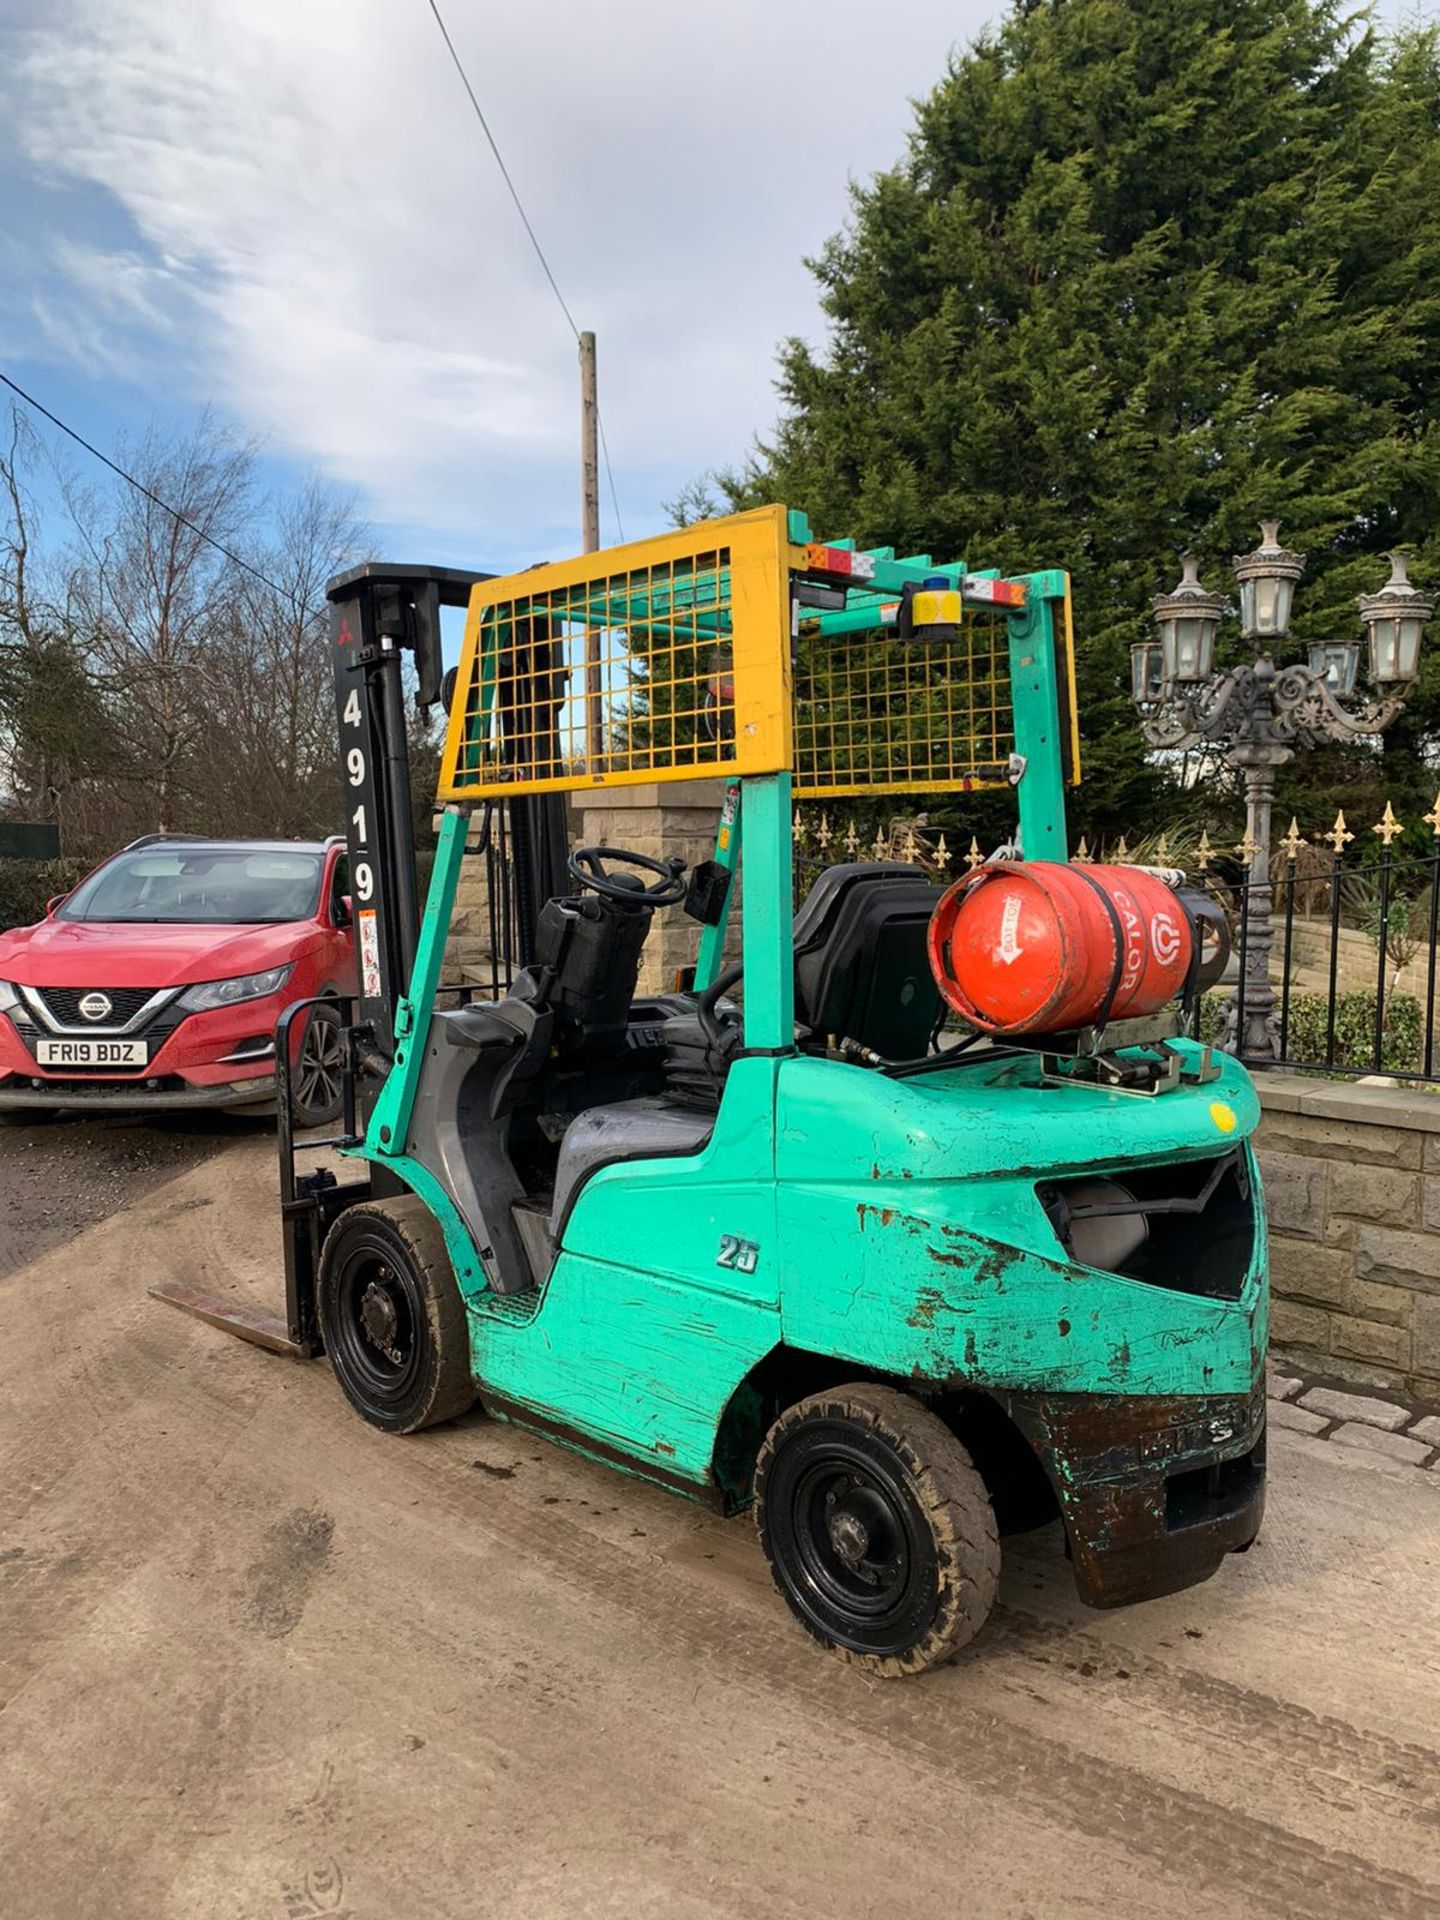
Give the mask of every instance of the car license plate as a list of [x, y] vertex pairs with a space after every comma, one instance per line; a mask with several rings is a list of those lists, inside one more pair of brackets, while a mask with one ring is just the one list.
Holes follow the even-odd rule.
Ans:
[[42, 1040], [38, 1042], [36, 1052], [38, 1064], [45, 1067], [105, 1068], [143, 1066], [147, 1064], [147, 1049], [144, 1040], [118, 1040], [79, 1039], [75, 1040]]

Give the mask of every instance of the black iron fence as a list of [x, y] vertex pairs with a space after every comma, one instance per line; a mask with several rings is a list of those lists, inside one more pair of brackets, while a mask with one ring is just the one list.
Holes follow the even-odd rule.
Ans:
[[[1352, 834], [1341, 815], [1328, 833], [1303, 836], [1295, 822], [1272, 849], [1268, 889], [1250, 879], [1251, 847], [1212, 847], [1207, 837], [1177, 833], [1091, 850], [1081, 841], [1074, 857], [1183, 869], [1219, 903], [1230, 924], [1234, 953], [1225, 977], [1197, 1009], [1198, 1036], [1239, 1051], [1249, 1064], [1347, 1076], [1380, 1075], [1409, 1082], [1440, 1084], [1440, 810], [1427, 818], [1428, 852], [1413, 853], [1389, 807], [1370, 835]], [[941, 887], [988, 857], [973, 837], [945, 833], [922, 814], [839, 821], [813, 806], [797, 809], [793, 836], [795, 898], [798, 905], [822, 869], [843, 861], [896, 861], [919, 866]], [[482, 918], [483, 962], [467, 970], [470, 991], [481, 999], [503, 995], [517, 965], [517, 909], [514, 854], [505, 809], [497, 806], [478, 822], [468, 850], [486, 877], [471, 899]], [[1266, 1018], [1266, 1044], [1245, 1043], [1259, 999]], [[1268, 923], [1269, 943], [1262, 974], [1258, 962]]]
[[[1440, 1079], [1440, 809], [1425, 817], [1428, 851], [1413, 854], [1390, 807], [1369, 834], [1356, 835], [1340, 815], [1329, 832], [1304, 836], [1295, 821], [1272, 849], [1268, 887], [1251, 879], [1252, 846], [1214, 847], [1205, 834], [1173, 833], [1091, 849], [1081, 840], [1074, 858], [1182, 869], [1217, 900], [1231, 926], [1233, 958], [1224, 978], [1197, 1010], [1199, 1036], [1240, 1052], [1249, 1064], [1347, 1076], [1379, 1075], [1420, 1084]], [[794, 832], [796, 904], [823, 868], [843, 860], [895, 860], [919, 865], [943, 886], [988, 856], [974, 840], [935, 829], [923, 815], [846, 823], [811, 807], [797, 810]], [[1257, 1009], [1265, 1018], [1265, 1045], [1257, 1045], [1254, 1030]], [[1269, 946], [1259, 966], [1268, 923]]]
[[[1273, 849], [1268, 887], [1210, 871], [1205, 880], [1230, 917], [1237, 954], [1225, 1008], [1214, 994], [1201, 1011], [1204, 1036], [1223, 1039], [1254, 1064], [1349, 1075], [1378, 1075], [1414, 1082], [1440, 1081], [1440, 1038], [1437, 1034], [1437, 934], [1440, 930], [1440, 836], [1431, 834], [1429, 852], [1417, 856], [1392, 845], [1401, 830], [1387, 806], [1380, 847], [1354, 858], [1342, 814], [1324, 846], [1302, 840], [1295, 829]], [[1267, 1016], [1265, 1045], [1252, 1031], [1258, 999]], [[1267, 921], [1271, 945], [1263, 974], [1253, 955], [1264, 943]]]

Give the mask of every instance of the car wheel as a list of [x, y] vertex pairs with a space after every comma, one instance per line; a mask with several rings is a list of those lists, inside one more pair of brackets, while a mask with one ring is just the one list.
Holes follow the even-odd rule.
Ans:
[[319, 1272], [318, 1309], [323, 1345], [339, 1384], [354, 1408], [370, 1423], [390, 1433], [410, 1433], [460, 1415], [472, 1405], [477, 1394], [471, 1370], [468, 1321], [437, 1220], [417, 1197], [407, 1196], [351, 1206], [338, 1216], [325, 1239]]
[[808, 1633], [848, 1662], [888, 1678], [918, 1673], [950, 1659], [978, 1633], [996, 1600], [1000, 1563], [997, 1525], [988, 1493], [966, 1450], [936, 1415], [906, 1392], [858, 1382], [804, 1399], [780, 1415], [761, 1448], [755, 1474], [755, 1519], [776, 1586]]
[[331, 1125], [340, 1117], [343, 1106], [343, 1070], [345, 1062], [345, 1038], [339, 1009], [322, 1002], [311, 1009], [290, 1078], [292, 1121], [297, 1128]]

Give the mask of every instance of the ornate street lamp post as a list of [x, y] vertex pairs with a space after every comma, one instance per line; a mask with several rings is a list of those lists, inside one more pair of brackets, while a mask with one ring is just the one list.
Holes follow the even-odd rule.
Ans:
[[1214, 667], [1215, 640], [1226, 601], [1199, 584], [1196, 561], [1186, 556], [1181, 580], [1173, 591], [1153, 600], [1153, 619], [1159, 638], [1132, 647], [1132, 693], [1148, 742], [1161, 750], [1213, 747], [1243, 773], [1246, 804], [1245, 854], [1249, 867], [1248, 906], [1241, 963], [1244, 990], [1228, 1003], [1220, 1044], [1249, 1058], [1279, 1058], [1280, 1038], [1268, 962], [1272, 940], [1269, 852], [1275, 773], [1300, 748], [1378, 734], [1397, 716], [1418, 673], [1421, 637], [1436, 604], [1408, 581], [1404, 556], [1390, 555], [1391, 576], [1379, 593], [1361, 596], [1357, 605], [1368, 636], [1368, 665], [1374, 696], [1352, 705], [1361, 652], [1359, 641], [1311, 645], [1307, 664], [1277, 665], [1271, 653], [1287, 640], [1294, 589], [1304, 571], [1304, 556], [1280, 548], [1277, 521], [1265, 521], [1260, 547], [1232, 562], [1239, 585], [1242, 637], [1253, 647], [1253, 659], [1217, 674]]

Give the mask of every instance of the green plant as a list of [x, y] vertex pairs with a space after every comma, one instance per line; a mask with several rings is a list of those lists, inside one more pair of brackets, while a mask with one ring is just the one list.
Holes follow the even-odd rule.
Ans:
[[[1425, 584], [1440, 570], [1440, 438], [1432, 424], [1440, 314], [1433, 296], [1440, 235], [1440, 58], [1435, 31], [1375, 32], [1360, 13], [1318, 0], [1237, 0], [1223, 8], [1182, 0], [1017, 0], [919, 100], [907, 147], [893, 168], [853, 188], [849, 224], [812, 262], [829, 328], [822, 344], [793, 339], [782, 352], [782, 419], [745, 470], [714, 481], [732, 505], [779, 499], [808, 512], [817, 532], [1003, 567], [1065, 566], [1072, 571], [1085, 782], [1071, 803], [1072, 837], [1134, 833], [1174, 810], [1176, 796], [1147, 754], [1128, 699], [1128, 644], [1146, 635], [1150, 596], [1172, 583], [1173, 555], [1191, 544], [1222, 584], [1224, 556], [1249, 547], [1262, 510], [1283, 515], [1288, 543], [1311, 554], [1296, 643], [1329, 634], [1377, 580], [1384, 550], [1407, 542]], [[1440, 651], [1430, 647], [1404, 717], [1387, 734], [1383, 782], [1404, 812], [1435, 786], [1420, 749], [1440, 727]], [[1374, 787], [1379, 756], [1359, 748], [1302, 758], [1284, 802], [1319, 818]]]
[[[1333, 1060], [1327, 1061], [1329, 1030], [1329, 998], [1324, 993], [1292, 993], [1288, 1000], [1284, 1053], [1290, 1064], [1357, 1072], [1419, 1073], [1424, 1070], [1424, 1010], [1421, 1002], [1411, 994], [1393, 993], [1386, 996], [1380, 1061], [1376, 1062], [1374, 1040], [1376, 997], [1374, 990], [1353, 990], [1336, 995]], [[1213, 1044], [1219, 1039], [1227, 994], [1213, 993], [1205, 998], [1200, 1009], [1199, 1038]]]
[[89, 859], [63, 858], [55, 861], [0, 860], [0, 931], [32, 924], [43, 918], [46, 903], [50, 898], [69, 892], [95, 863]]

